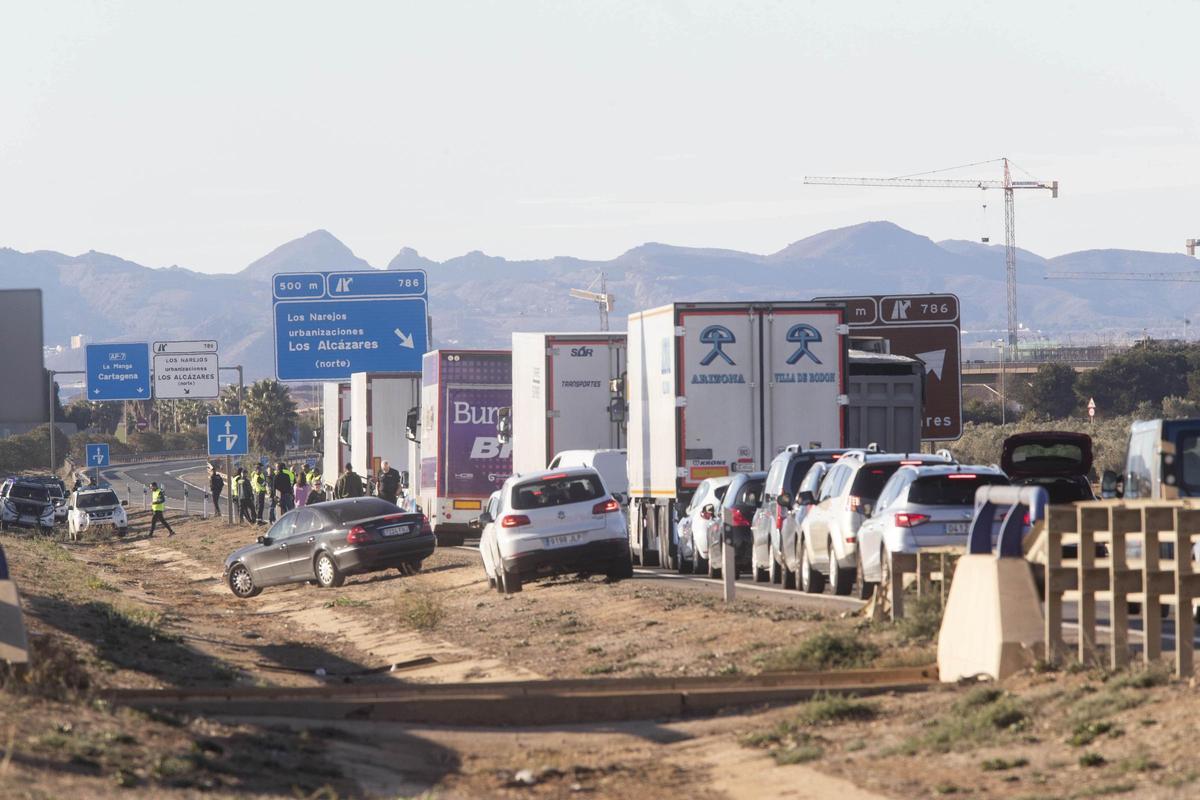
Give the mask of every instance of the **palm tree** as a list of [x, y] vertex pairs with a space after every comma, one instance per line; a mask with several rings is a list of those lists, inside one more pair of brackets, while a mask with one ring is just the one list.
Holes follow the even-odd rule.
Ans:
[[248, 418], [250, 444], [252, 448], [277, 456], [282, 455], [291, 438], [298, 419], [296, 405], [287, 386], [275, 380], [265, 379], [254, 383], [246, 391], [244, 411]]
[[218, 413], [227, 415], [244, 413], [240, 410], [239, 395], [239, 386], [227, 385], [221, 392], [217, 404], [219, 411], [215, 413]]

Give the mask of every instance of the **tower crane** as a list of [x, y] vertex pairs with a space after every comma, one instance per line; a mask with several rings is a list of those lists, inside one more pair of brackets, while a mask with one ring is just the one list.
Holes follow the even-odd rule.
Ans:
[[1200, 239], [1187, 239], [1185, 245], [1189, 256], [1195, 256], [1195, 252], [1198, 245], [1200, 245]]
[[925, 176], [947, 171], [946, 169], [892, 178], [814, 177], [805, 177], [803, 183], [817, 185], [865, 186], [876, 186], [918, 188], [967, 188], [984, 190], [995, 188], [1004, 190], [1005, 207], [1007, 318], [1008, 339], [1010, 347], [1016, 348], [1017, 342], [1016, 259], [1014, 192], [1019, 189], [1050, 190], [1053, 199], [1058, 197], [1058, 181], [1023, 180], [1019, 181], [1012, 180], [1009, 161], [1007, 157], [963, 166], [976, 166], [998, 162], [1003, 162], [1003, 180], [930, 178]]
[[[596, 303], [599, 309], [600, 319], [600, 330], [609, 331], [609, 313], [614, 309], [615, 297], [607, 291], [606, 278], [606, 273], [602, 272], [584, 289], [572, 289], [568, 292], [572, 298], [587, 300]], [[595, 291], [598, 285], [599, 291]]]
[[[1048, 272], [1043, 278], [1048, 279], [1128, 281], [1173, 282], [1185, 283], [1200, 282], [1200, 270], [1195, 271], [1157, 272], [1084, 272], [1076, 271]], [[1185, 245], [1189, 256], [1195, 256], [1196, 247], [1200, 245], [1200, 239], [1187, 239]]]

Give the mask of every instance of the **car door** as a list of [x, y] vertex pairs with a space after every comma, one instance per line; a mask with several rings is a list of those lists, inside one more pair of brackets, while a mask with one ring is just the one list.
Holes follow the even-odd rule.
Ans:
[[827, 540], [829, 532], [829, 519], [837, 490], [844, 481], [850, 468], [844, 464], [839, 464], [829, 471], [821, 483], [815, 504], [809, 511], [802, 525], [807, 545], [813, 557], [823, 560], [827, 553]]
[[296, 517], [295, 513], [289, 513], [280, 518], [268, 531], [266, 535], [269, 544], [264, 544], [262, 549], [245, 560], [255, 574], [255, 582], [263, 586], [284, 582], [290, 578], [290, 548], [292, 543], [290, 538], [293, 531]]
[[[819, 495], [821, 482], [830, 468], [827, 463], [818, 461], [812, 464], [798, 486], [793, 502], [793, 510], [785, 516], [784, 526], [781, 532], [781, 550], [786, 566], [792, 570], [799, 570], [799, 553], [797, 548], [800, 529], [805, 519], [815, 506], [815, 500]], [[806, 492], [810, 494], [812, 502], [804, 503], [801, 499]]]
[[311, 579], [315, 577], [313, 563], [318, 539], [322, 526], [321, 518], [317, 511], [307, 508], [299, 508], [294, 513], [295, 518], [292, 531], [287, 540], [288, 544], [289, 578], [293, 580]]

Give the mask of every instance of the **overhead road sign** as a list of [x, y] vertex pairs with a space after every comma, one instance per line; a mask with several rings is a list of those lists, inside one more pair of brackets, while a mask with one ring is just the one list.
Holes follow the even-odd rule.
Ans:
[[151, 398], [151, 376], [149, 348], [148, 343], [88, 344], [85, 351], [87, 398], [94, 401], [142, 400]]
[[422, 356], [428, 348], [427, 279], [423, 270], [374, 270], [351, 272], [278, 273], [272, 280], [276, 375], [280, 381], [346, 381], [353, 372], [420, 372]]
[[160, 399], [215, 399], [219, 397], [219, 357], [217, 353], [173, 353], [156, 351], [154, 355], [154, 397]]
[[925, 295], [887, 295], [814, 298], [818, 300], [845, 302], [847, 307], [846, 319], [851, 329], [851, 336], [879, 337], [888, 341], [890, 354], [917, 358], [926, 365], [925, 402], [921, 439], [934, 441], [959, 439], [962, 434], [960, 347], [960, 302], [955, 294], [929, 294]]
[[209, 415], [207, 419], [208, 449], [209, 456], [240, 456], [248, 453], [248, 424], [246, 415]]
[[218, 343], [214, 340], [194, 340], [188, 341], [153, 342], [153, 351], [155, 355], [167, 353], [218, 353]]
[[86, 463], [89, 468], [109, 467], [110, 463], [110, 449], [108, 443], [89, 443], [85, 445], [85, 457]]

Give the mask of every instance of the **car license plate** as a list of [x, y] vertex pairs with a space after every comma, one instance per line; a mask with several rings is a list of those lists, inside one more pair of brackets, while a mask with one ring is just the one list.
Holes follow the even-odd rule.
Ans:
[[970, 523], [964, 522], [958, 523], [946, 523], [946, 531], [948, 535], [958, 535], [967, 534], [970, 529]]
[[546, 547], [558, 547], [581, 542], [585, 535], [581, 533], [575, 533], [548, 537], [544, 540]]
[[407, 525], [397, 525], [383, 528], [380, 533], [385, 537], [392, 537], [406, 534], [411, 532], [411, 526]]

